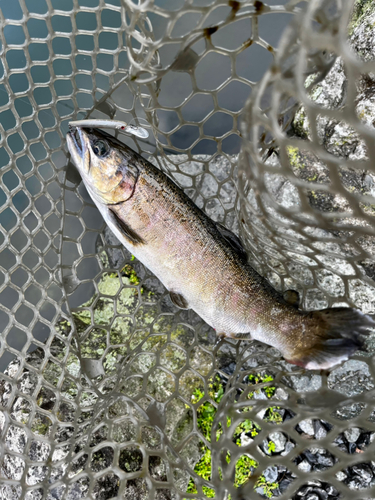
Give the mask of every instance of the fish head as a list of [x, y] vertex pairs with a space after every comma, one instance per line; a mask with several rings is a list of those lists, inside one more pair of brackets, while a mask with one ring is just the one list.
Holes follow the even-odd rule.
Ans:
[[134, 191], [139, 173], [138, 169], [133, 160], [132, 156], [128, 151], [127, 147], [115, 138], [105, 132], [94, 129], [85, 129], [80, 127], [76, 127], [67, 134], [67, 145], [73, 162], [80, 173], [86, 185], [91, 193], [103, 203], [108, 205], [115, 204], [126, 201], [131, 197]]

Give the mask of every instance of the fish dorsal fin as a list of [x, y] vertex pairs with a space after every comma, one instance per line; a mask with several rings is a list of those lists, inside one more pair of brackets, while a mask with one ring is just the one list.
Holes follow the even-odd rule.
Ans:
[[170, 297], [173, 304], [177, 306], [178, 308], [183, 309], [189, 309], [189, 305], [186, 299], [182, 295], [171, 291], [170, 293]]
[[286, 290], [283, 294], [284, 301], [291, 305], [297, 308], [299, 307], [300, 297], [299, 299], [299, 294], [297, 291], [293, 290]]
[[237, 254], [243, 263], [247, 263], [247, 254], [239, 237], [235, 235], [232, 231], [228, 230], [226, 227], [219, 223], [216, 222], [217, 228], [223, 237]]

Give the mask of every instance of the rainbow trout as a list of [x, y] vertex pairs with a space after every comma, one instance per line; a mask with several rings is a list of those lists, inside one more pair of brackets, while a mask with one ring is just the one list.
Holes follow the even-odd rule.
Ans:
[[362, 337], [375, 323], [370, 317], [353, 308], [335, 308], [309, 312], [304, 312], [273, 289], [268, 282], [249, 265], [239, 239], [232, 233], [206, 216], [170, 178], [134, 151], [111, 136], [96, 129], [85, 129], [78, 127], [67, 134], [67, 142], [71, 157], [80, 173], [89, 193], [108, 225], [124, 246], [153, 272], [169, 291], [172, 302], [180, 308], [191, 308], [221, 335], [232, 337], [250, 332], [251, 337], [277, 348], [288, 362], [310, 369], [327, 369], [348, 358], [362, 345]]

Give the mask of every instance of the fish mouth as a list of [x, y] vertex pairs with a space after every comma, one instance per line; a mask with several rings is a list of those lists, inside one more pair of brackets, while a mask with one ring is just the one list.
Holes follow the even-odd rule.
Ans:
[[77, 127], [70, 129], [70, 135], [74, 143], [76, 149], [79, 153], [82, 158], [82, 153], [83, 152], [82, 129], [78, 127]]
[[75, 127], [70, 129], [66, 136], [68, 149], [71, 155], [72, 160], [75, 165], [79, 171], [88, 172], [90, 168], [89, 153], [89, 149], [87, 143], [88, 139], [85, 133], [81, 127]]

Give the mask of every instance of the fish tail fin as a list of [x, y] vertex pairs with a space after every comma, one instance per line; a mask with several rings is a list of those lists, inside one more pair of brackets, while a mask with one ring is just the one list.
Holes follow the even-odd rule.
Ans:
[[375, 328], [375, 321], [369, 316], [353, 308], [347, 308], [340, 307], [306, 313], [309, 323], [312, 319], [316, 332], [312, 346], [305, 351], [302, 357], [296, 356], [287, 360], [292, 363], [310, 369], [327, 369], [347, 359], [359, 349], [363, 347], [364, 340], [363, 336], [369, 333], [369, 329]]

